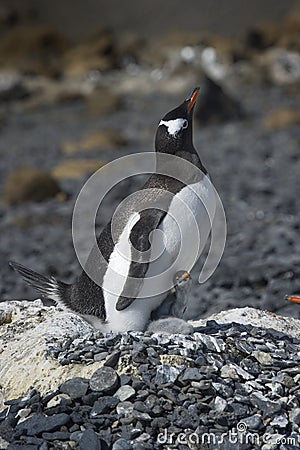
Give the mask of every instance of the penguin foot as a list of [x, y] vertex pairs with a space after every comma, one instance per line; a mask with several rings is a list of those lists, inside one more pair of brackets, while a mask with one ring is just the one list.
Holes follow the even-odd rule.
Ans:
[[174, 317], [169, 317], [165, 318], [150, 322], [146, 331], [153, 333], [170, 334], [183, 334], [187, 335], [192, 334], [194, 330], [192, 325], [186, 322], [185, 320]]

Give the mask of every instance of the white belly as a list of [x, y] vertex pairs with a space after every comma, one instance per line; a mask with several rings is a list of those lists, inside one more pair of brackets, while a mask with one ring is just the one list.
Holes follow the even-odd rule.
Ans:
[[[164, 241], [165, 251], [161, 257], [150, 264], [146, 276], [151, 277], [165, 271], [172, 265], [172, 269], [166, 273], [166, 276], [161, 279], [161, 290], [168, 290], [171, 282], [172, 285], [174, 276], [179, 270], [182, 270], [190, 272], [200, 256], [207, 241], [211, 228], [211, 222], [215, 214], [216, 202], [215, 191], [207, 175], [202, 180], [202, 181], [189, 186], [184, 187], [173, 199], [171, 203], [167, 214], [158, 229], [164, 234]], [[160, 238], [152, 242], [152, 245], [160, 245]], [[142, 297], [143, 289], [140, 294]]]

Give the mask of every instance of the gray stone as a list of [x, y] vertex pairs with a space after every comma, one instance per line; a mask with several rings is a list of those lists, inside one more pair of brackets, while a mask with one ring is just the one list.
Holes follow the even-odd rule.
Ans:
[[78, 443], [80, 440], [83, 434], [83, 431], [79, 430], [77, 431], [75, 431], [70, 434], [70, 440], [74, 441]]
[[117, 440], [116, 440], [112, 447], [112, 450], [130, 450], [132, 449], [132, 445], [125, 439], [121, 438]]
[[81, 450], [101, 450], [101, 443], [100, 439], [97, 434], [93, 430], [89, 429], [83, 432], [81, 437], [78, 442], [79, 448]]
[[121, 402], [117, 405], [116, 410], [119, 415], [127, 416], [131, 414], [132, 413], [134, 409], [134, 405], [130, 402], [126, 401], [122, 402]]
[[28, 419], [17, 425], [16, 430], [26, 430], [27, 435], [36, 435], [45, 432], [56, 431], [62, 426], [67, 424], [70, 419], [68, 415], [64, 413], [57, 414], [52, 416], [45, 416], [41, 413], [37, 413]]
[[286, 416], [284, 415], [278, 415], [280, 416], [275, 416], [270, 423], [271, 426], [273, 426], [281, 428], [285, 428], [288, 424], [289, 422]]
[[182, 375], [181, 378], [182, 381], [200, 381], [203, 377], [203, 376], [199, 371], [197, 368], [187, 368]]
[[289, 411], [289, 420], [293, 423], [300, 425], [300, 408], [293, 408], [293, 409]]
[[293, 378], [287, 374], [283, 372], [281, 373], [280, 373], [276, 376], [272, 378], [272, 382], [277, 382], [283, 385], [288, 388], [290, 388], [294, 387], [296, 383], [295, 382]]
[[270, 417], [281, 410], [282, 406], [281, 402], [275, 402], [270, 400], [262, 394], [259, 392], [253, 392], [249, 397], [252, 404], [263, 412], [264, 417]]
[[94, 391], [104, 392], [108, 392], [116, 390], [118, 386], [119, 382], [119, 378], [117, 373], [111, 367], [107, 367], [103, 366], [94, 372], [90, 380], [90, 388]]
[[80, 398], [84, 395], [85, 395], [88, 389], [88, 381], [79, 377], [77, 377], [67, 381], [60, 386], [60, 391], [65, 394], [69, 395], [71, 399], [76, 399]]
[[119, 402], [119, 399], [115, 397], [108, 396], [105, 396], [101, 397], [95, 402], [90, 414], [91, 417], [95, 417], [100, 416], [100, 415], [109, 413], [116, 407]]
[[68, 432], [61, 431], [57, 431], [52, 433], [46, 432], [42, 434], [42, 438], [46, 440], [52, 441], [57, 440], [62, 440], [64, 441], [69, 439], [70, 437], [70, 433]]
[[175, 382], [178, 377], [183, 371], [185, 368], [185, 366], [179, 366], [159, 365], [156, 372], [155, 382], [158, 386], [159, 385], [163, 384], [172, 382], [171, 383]]
[[247, 429], [254, 430], [261, 428], [262, 424], [262, 418], [260, 414], [254, 414], [254, 415], [247, 417], [244, 418], [240, 421], [242, 422], [246, 425]]
[[47, 407], [50, 408], [55, 407], [61, 404], [63, 404], [70, 405], [72, 402], [70, 396], [66, 394], [59, 394], [54, 397], [47, 403]]
[[221, 376], [222, 378], [239, 379], [239, 377], [235, 368], [232, 364], [225, 364], [221, 369]]
[[218, 412], [224, 412], [227, 406], [227, 401], [222, 398], [218, 396], [217, 395], [214, 401], [214, 409]]
[[94, 361], [96, 362], [106, 359], [107, 355], [108, 357], [108, 352], [100, 352], [102, 353], [98, 353], [94, 355]]
[[114, 395], [116, 397], [121, 401], [124, 401], [129, 399], [134, 396], [136, 392], [131, 386], [127, 385], [123, 385], [118, 389]]

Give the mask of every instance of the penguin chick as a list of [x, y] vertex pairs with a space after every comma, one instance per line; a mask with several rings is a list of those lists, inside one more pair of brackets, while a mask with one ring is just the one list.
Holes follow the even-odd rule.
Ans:
[[187, 335], [192, 334], [194, 330], [192, 325], [182, 319], [175, 317], [169, 317], [161, 319], [151, 322], [148, 326], [147, 331], [152, 333], [165, 334], [183, 334]]
[[172, 317], [183, 318], [188, 302], [190, 295], [192, 285], [191, 280], [190, 274], [186, 271], [180, 270], [175, 275], [173, 279], [174, 287], [169, 296], [165, 300], [160, 307], [153, 312], [150, 319], [155, 320], [172, 316]]
[[189, 298], [189, 295], [191, 291], [191, 278], [189, 273], [185, 271], [179, 271], [175, 276], [175, 301], [171, 307], [170, 311], [170, 315], [179, 318], [183, 318], [184, 314], [186, 310]]

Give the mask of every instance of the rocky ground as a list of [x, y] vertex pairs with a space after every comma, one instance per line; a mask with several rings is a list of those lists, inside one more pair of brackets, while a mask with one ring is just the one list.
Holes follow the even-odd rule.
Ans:
[[299, 338], [300, 321], [283, 317], [249, 308], [235, 309], [193, 323], [194, 333], [188, 336], [131, 332], [123, 334], [103, 334], [95, 331], [75, 315], [59, 312], [52, 308], [43, 307], [41, 302], [37, 301], [30, 306], [27, 302], [3, 303], [1, 311], [2, 334], [0, 345], [2, 350], [0, 374], [3, 386], [1, 396], [5, 403], [0, 409], [0, 448], [10, 450], [25, 449], [80, 449], [84, 450], [109, 449], [117, 450], [144, 449], [187, 449], [293, 450], [299, 448], [300, 407], [299, 402]]
[[[277, 26], [253, 27], [237, 43], [215, 35], [173, 35], [146, 43], [136, 36], [121, 38], [106, 30], [75, 46], [51, 29], [1, 19], [0, 66], [0, 222], [1, 240], [0, 301], [37, 297], [8, 266], [8, 260], [15, 260], [43, 273], [71, 282], [80, 269], [73, 249], [71, 230], [72, 211], [78, 194], [90, 174], [107, 162], [128, 154], [152, 150], [156, 126], [163, 115], [179, 103], [196, 84], [202, 87], [195, 119], [194, 142], [224, 204], [228, 229], [226, 248], [218, 269], [202, 287], [196, 284], [202, 261], [194, 269], [192, 297], [197, 307], [189, 311], [190, 317], [206, 317], [230, 308], [249, 306], [292, 317], [300, 317], [300, 308], [284, 299], [284, 295], [300, 292], [299, 177], [300, 153], [299, 81], [300, 77], [299, 40], [299, 16], [293, 15]], [[70, 366], [69, 379], [47, 392], [34, 390], [25, 397], [10, 401], [0, 415], [0, 431], [9, 449], [88, 448], [168, 448], [157, 441], [166, 428], [177, 437], [183, 429], [187, 435], [210, 433], [218, 437], [223, 433], [224, 443], [217, 442], [217, 448], [232, 448], [232, 434], [240, 427], [241, 442], [235, 448], [291, 449], [300, 447], [297, 437], [299, 422], [299, 341], [287, 331], [272, 331], [266, 322], [256, 327], [230, 322], [221, 326], [209, 321], [192, 335], [163, 337], [130, 333], [125, 335], [105, 336], [90, 331], [88, 336], [48, 342], [46, 360], [42, 328], [33, 353], [22, 340], [25, 358], [43, 355], [44, 365], [32, 365], [42, 371], [50, 367], [46, 361], [55, 361], [55, 370]], [[117, 185], [104, 201], [97, 218], [98, 230], [108, 221], [119, 201], [142, 184], [141, 176]], [[2, 319], [1, 353], [9, 348], [9, 335], [17, 352], [19, 340], [9, 317]], [[32, 317], [24, 316], [18, 325], [30, 334]], [[45, 309], [34, 314], [34, 326], [51, 312]], [[131, 372], [122, 371], [120, 365], [130, 356]], [[190, 443], [175, 443], [175, 448], [197, 448]], [[245, 442], [246, 431], [259, 442]], [[96, 362], [101, 366], [89, 373], [87, 368]], [[86, 372], [77, 375], [75, 366], [85, 367]], [[267, 441], [270, 435], [279, 439], [277, 443]], [[38, 380], [31, 388], [37, 389]]]

